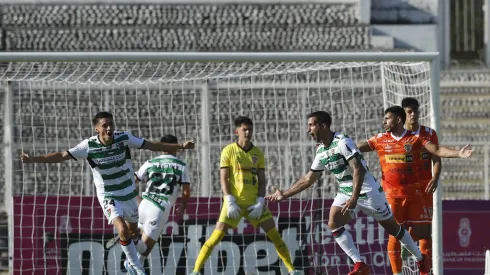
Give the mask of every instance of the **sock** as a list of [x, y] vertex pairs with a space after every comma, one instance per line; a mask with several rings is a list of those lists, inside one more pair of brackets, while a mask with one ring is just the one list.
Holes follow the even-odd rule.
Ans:
[[143, 269], [143, 267], [138, 259], [137, 251], [133, 241], [126, 241], [120, 240], [121, 247], [131, 265], [140, 269]]
[[225, 234], [225, 232], [220, 230], [214, 230], [214, 231], [210, 237], [204, 244], [200, 251], [198, 256], [196, 260], [195, 266], [193, 272], [200, 272], [204, 264], [211, 254], [214, 248], [223, 238]]
[[138, 258], [141, 264], [144, 266], [144, 263], [147, 258], [147, 256], [144, 256], [138, 253]]
[[334, 237], [336, 241], [345, 253], [351, 258], [354, 263], [361, 262], [362, 262], [359, 251], [357, 249], [354, 243], [351, 234], [343, 227], [341, 227], [336, 229], [332, 230], [332, 234]]
[[[417, 245], [408, 232], [402, 227], [400, 227], [400, 230], [396, 237], [403, 246], [415, 257], [418, 262], [422, 259], [422, 255]], [[390, 241], [391, 239], [392, 235], [391, 237], [390, 235]]]
[[283, 239], [281, 237], [279, 233], [276, 228], [271, 228], [266, 234], [273, 243], [279, 256], [282, 260], [289, 272], [293, 271], [294, 269], [291, 258], [289, 250]]
[[422, 253], [428, 255], [429, 259], [432, 260], [432, 239], [422, 239], [418, 241], [420, 242], [419, 243], [420, 249]]
[[141, 254], [145, 253], [147, 249], [147, 245], [141, 240], [136, 240], [135, 243], [135, 245], [139, 254]]
[[[402, 264], [403, 266], [401, 255], [401, 248], [400, 241], [396, 238], [395, 237], [390, 235], [389, 237], [388, 246], [387, 248], [391, 267], [392, 269], [393, 274], [401, 274], [402, 272]], [[409, 236], [411, 235], [407, 234], [405, 234]]]

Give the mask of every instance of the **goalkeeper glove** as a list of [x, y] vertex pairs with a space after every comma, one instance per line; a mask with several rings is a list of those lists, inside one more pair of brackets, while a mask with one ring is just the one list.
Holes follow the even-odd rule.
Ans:
[[236, 219], [240, 217], [240, 208], [236, 203], [236, 202], [235, 198], [231, 195], [227, 195], [225, 198], [225, 199], [227, 203], [227, 217], [232, 219]]
[[253, 206], [248, 207], [249, 215], [249, 217], [255, 219], [259, 219], [262, 215], [262, 214], [264, 207], [265, 201], [263, 197], [258, 197], [256, 200], [256, 204], [252, 205]]

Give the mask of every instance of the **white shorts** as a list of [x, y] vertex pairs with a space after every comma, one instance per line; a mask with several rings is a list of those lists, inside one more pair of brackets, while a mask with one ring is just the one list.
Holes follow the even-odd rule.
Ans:
[[139, 205], [139, 221], [138, 225], [148, 237], [155, 241], [157, 241], [162, 231], [168, 220], [169, 215], [171, 207], [171, 205], [165, 208], [165, 211], [164, 211], [152, 202], [144, 198]]
[[138, 223], [138, 204], [136, 198], [131, 199], [126, 201], [121, 201], [110, 199], [104, 199], [103, 195], [97, 197], [103, 210], [104, 214], [107, 219], [109, 224], [112, 224], [113, 220], [118, 217], [122, 217], [126, 221], [130, 223]]
[[[358, 199], [356, 208], [352, 211], [355, 215], [361, 210], [367, 215], [374, 218], [378, 221], [386, 220], [392, 217], [392, 213], [386, 198], [384, 192], [380, 192], [376, 190], [366, 193], [367, 197], [362, 197]], [[342, 193], [337, 193], [332, 206], [343, 207], [343, 204], [351, 197]]]

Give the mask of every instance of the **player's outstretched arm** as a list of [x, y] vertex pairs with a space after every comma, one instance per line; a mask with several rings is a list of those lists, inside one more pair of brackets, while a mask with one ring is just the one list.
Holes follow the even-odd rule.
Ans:
[[358, 142], [356, 145], [359, 149], [361, 152], [368, 152], [373, 151], [373, 150], [369, 144], [367, 140], [366, 141]]
[[349, 210], [355, 209], [362, 187], [366, 170], [362, 164], [361, 159], [359, 154], [357, 154], [348, 161], [349, 165], [353, 171], [353, 187], [352, 196], [345, 202], [341, 211], [344, 215], [348, 213]]
[[465, 146], [459, 150], [455, 150], [445, 147], [441, 146], [431, 143], [427, 143], [424, 147], [432, 154], [442, 158], [469, 158], [472, 154], [473, 150], [471, 149], [469, 144]]
[[312, 171], [310, 170], [307, 174], [302, 177], [287, 190], [283, 192], [283, 191], [276, 189], [276, 192], [266, 197], [270, 200], [273, 201], [281, 201], [297, 194], [308, 188], [314, 184], [319, 178], [321, 175], [323, 171]]
[[23, 163], [60, 163], [67, 160], [72, 159], [72, 158], [68, 152], [69, 151], [64, 151], [66, 152], [56, 152], [45, 155], [37, 156], [28, 156], [30, 155], [24, 152], [20, 155], [20, 158]]
[[170, 143], [158, 142], [149, 141], [145, 140], [145, 142], [141, 148], [142, 149], [146, 149], [152, 151], [168, 151], [179, 150], [179, 149], [183, 150], [190, 149], [194, 149], [195, 144], [194, 140], [190, 140], [186, 141], [182, 144], [174, 144]]

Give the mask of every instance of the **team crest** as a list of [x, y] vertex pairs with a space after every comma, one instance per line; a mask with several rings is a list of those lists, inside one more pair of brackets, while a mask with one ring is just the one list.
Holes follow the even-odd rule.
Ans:
[[256, 156], [252, 156], [252, 160], [253, 164], [257, 164], [258, 160], [258, 157]]
[[407, 153], [410, 153], [412, 149], [412, 144], [408, 143], [406, 143], [405, 145], [404, 143], [404, 148]]

